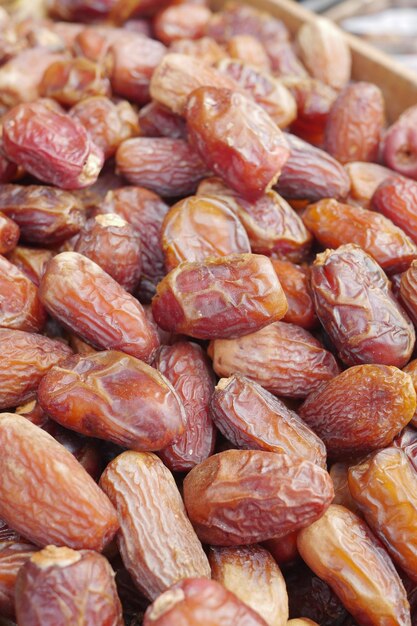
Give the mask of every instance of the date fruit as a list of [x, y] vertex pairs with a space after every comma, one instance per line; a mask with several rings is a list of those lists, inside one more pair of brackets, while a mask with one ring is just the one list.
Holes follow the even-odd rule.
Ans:
[[145, 361], [150, 360], [159, 342], [156, 332], [147, 320], [143, 309], [139, 302], [127, 292], [95, 263], [77, 252], [63, 252], [51, 260], [41, 281], [39, 292], [41, 300], [49, 313], [69, 329], [94, 346], [99, 348], [120, 350]]
[[350, 162], [344, 165], [350, 179], [350, 184], [349, 200], [353, 200], [353, 204], [361, 206], [366, 209], [372, 209], [371, 200], [378, 186], [386, 179], [393, 176], [393, 171], [377, 163], [361, 162]]
[[29, 278], [17, 267], [7, 259], [0, 255], [0, 327], [31, 332], [39, 332], [44, 326], [46, 319], [46, 313], [40, 301], [37, 288]]
[[389, 556], [364, 521], [343, 506], [331, 505], [319, 520], [299, 532], [297, 543], [301, 556], [317, 575], [328, 583], [341, 600], [344, 605], [360, 624], [379, 626], [385, 624], [404, 626], [411, 626], [410, 613], [406, 593], [400, 578]]
[[[417, 394], [417, 359], [413, 359], [402, 369], [405, 373], [409, 374], [412, 380], [413, 385]], [[417, 408], [416, 411], [411, 421], [411, 425], [417, 426]]]
[[128, 451], [118, 456], [108, 465], [101, 478], [100, 485], [117, 509], [121, 529], [118, 535], [118, 546], [125, 566], [140, 591], [147, 597], [153, 600], [175, 583], [184, 578], [210, 577], [210, 569], [207, 558], [186, 514], [183, 502], [172, 475], [159, 458], [153, 454]]
[[118, 528], [116, 513], [109, 500], [70, 452], [50, 435], [20, 415], [3, 412], [0, 416], [0, 444], [3, 451], [0, 461], [0, 468], [2, 479], [0, 483], [0, 516], [13, 528], [34, 543], [41, 546], [52, 544], [71, 547], [77, 549], [85, 548], [100, 551], [110, 542]]
[[417, 181], [415, 181], [401, 177], [392, 177], [393, 176], [384, 179], [377, 188], [374, 193], [371, 200], [372, 208], [390, 219], [406, 233], [417, 243]]
[[332, 481], [326, 470], [306, 460], [294, 459], [287, 455], [257, 450], [227, 450], [210, 457], [191, 470], [184, 480], [184, 500], [188, 515], [200, 539], [205, 543], [228, 546], [254, 543], [275, 537], [282, 536], [307, 526], [320, 517], [329, 505], [334, 495]]
[[354, 365], [364, 363], [376, 363], [403, 367], [410, 359], [415, 341], [415, 331], [407, 315], [392, 294], [387, 276], [373, 258], [356, 245], [347, 243], [336, 250], [328, 250], [318, 255], [311, 269], [311, 283], [313, 299], [317, 315], [336, 348], [340, 358], [346, 365]]
[[269, 190], [278, 178], [284, 165], [290, 154], [285, 137], [266, 112], [257, 104], [239, 92], [211, 87], [202, 87], [192, 92], [188, 100], [186, 110], [187, 128], [191, 145], [195, 148], [210, 169], [223, 179], [227, 184], [249, 200], [256, 200]]
[[356, 454], [364, 454], [372, 450], [389, 445], [397, 434], [407, 425], [414, 415], [416, 399], [411, 377], [395, 367], [384, 365], [367, 364], [350, 367], [309, 395], [299, 410], [300, 416], [325, 443], [330, 457], [337, 459]]
[[4, 213], [0, 212], [0, 254], [5, 255], [10, 253], [16, 248], [19, 238], [20, 234], [20, 230], [18, 224], [8, 217]]
[[289, 261], [272, 258], [271, 261], [279, 279], [287, 299], [288, 305], [288, 310], [282, 321], [297, 325], [308, 330], [316, 326], [318, 322], [315, 312], [310, 290], [309, 277], [309, 270], [302, 266], [295, 265]]
[[196, 338], [207, 339], [222, 337], [238, 337], [259, 329], [283, 317], [288, 309], [285, 296], [269, 259], [260, 255], [242, 254], [215, 258], [210, 258], [200, 262], [184, 262], [171, 271], [158, 285], [156, 294], [152, 302], [152, 311], [157, 324], [165, 330], [186, 334]]
[[383, 145], [383, 157], [385, 162], [390, 168], [404, 176], [417, 180], [417, 135], [416, 131], [417, 113], [417, 106], [414, 105], [402, 113], [396, 122], [389, 128], [385, 134]]
[[0, 615], [14, 619], [15, 615], [15, 586], [18, 573], [20, 569], [24, 564], [39, 548], [19, 538], [11, 539], [6, 538], [0, 542]]
[[237, 374], [227, 379], [223, 378], [218, 382], [211, 400], [211, 412], [214, 423], [228, 440], [238, 448], [265, 450], [278, 453], [284, 453], [293, 458], [305, 459], [326, 468], [326, 450], [324, 444], [306, 424], [278, 398], [274, 396], [259, 385], [241, 375]]
[[56, 547], [51, 545], [36, 553], [24, 564], [19, 572], [16, 587], [16, 611], [18, 623], [30, 626], [71, 626], [75, 624], [90, 623], [96, 626], [122, 626], [123, 622], [121, 604], [117, 594], [113, 571], [107, 560], [101, 555], [89, 550], [76, 551], [66, 547]]
[[153, 25], [155, 36], [166, 45], [169, 46], [172, 42], [186, 38], [193, 39], [197, 39], [204, 35], [206, 26], [212, 14], [210, 10], [205, 6], [186, 4], [182, 4], [169, 6], [158, 13], [154, 18]]

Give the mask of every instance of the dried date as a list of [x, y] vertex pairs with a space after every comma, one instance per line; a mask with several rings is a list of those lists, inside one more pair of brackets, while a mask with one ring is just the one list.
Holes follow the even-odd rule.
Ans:
[[386, 179], [393, 175], [393, 171], [377, 163], [361, 162], [349, 162], [344, 166], [349, 176], [351, 185], [350, 186], [349, 198], [356, 204], [361, 206], [366, 209], [371, 209], [371, 203], [372, 197], [379, 185]]
[[383, 144], [383, 157], [385, 162], [390, 168], [399, 173], [412, 179], [417, 180], [417, 136], [415, 128], [417, 117], [417, 106], [415, 105], [403, 112], [395, 123], [389, 128], [385, 134]]
[[204, 35], [205, 28], [212, 14], [210, 10], [205, 6], [187, 4], [182, 4], [169, 6], [158, 13], [153, 22], [153, 26], [156, 37], [166, 45], [170, 45], [172, 42], [186, 38], [193, 39], [197, 39]]
[[46, 313], [38, 296], [38, 292], [37, 288], [27, 276], [16, 266], [4, 257], [0, 255], [0, 327], [31, 332], [39, 332], [44, 326], [46, 319]]
[[0, 615], [13, 619], [15, 618], [15, 586], [18, 573], [20, 569], [24, 564], [39, 548], [19, 538], [11, 539], [5, 539], [1, 540], [0, 547]]
[[3, 255], [9, 254], [16, 248], [20, 235], [20, 230], [18, 224], [4, 214], [0, 212], [0, 254]]
[[417, 243], [417, 182], [403, 177], [396, 176], [385, 178], [376, 189], [371, 200], [372, 208], [381, 213], [390, 219], [406, 233]]
[[47, 264], [53, 255], [52, 251], [46, 249], [17, 246], [8, 257], [9, 261], [21, 270], [38, 287], [45, 270]]
[[311, 297], [309, 279], [309, 273], [308, 269], [302, 266], [295, 265], [289, 261], [271, 258], [271, 261], [279, 279], [287, 299], [288, 305], [288, 310], [282, 321], [297, 325], [308, 330], [315, 327], [318, 322], [315, 312], [313, 302]]
[[184, 120], [181, 116], [177, 115], [162, 105], [153, 101], [140, 109], [138, 119], [139, 123], [140, 135], [148, 137], [168, 137], [174, 139], [186, 139], [186, 125]]

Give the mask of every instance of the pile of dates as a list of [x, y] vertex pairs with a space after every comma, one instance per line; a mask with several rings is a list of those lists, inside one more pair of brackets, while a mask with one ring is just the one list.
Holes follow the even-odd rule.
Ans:
[[10, 3], [9, 12], [0, 9], [0, 617], [0, 623], [33, 626], [405, 626], [417, 625], [417, 351], [417, 105], [388, 121], [382, 91], [372, 83], [351, 81], [351, 53], [339, 29], [322, 18], [304, 24], [292, 40], [285, 23], [248, 5], [231, 3], [214, 13], [203, 0], [56, 0]]

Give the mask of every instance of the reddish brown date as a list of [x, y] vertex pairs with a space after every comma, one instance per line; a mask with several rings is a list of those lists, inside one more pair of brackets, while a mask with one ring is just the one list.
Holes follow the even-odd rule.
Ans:
[[213, 360], [213, 367], [218, 376], [227, 377], [237, 373], [243, 374], [269, 391], [280, 396], [302, 398], [318, 388], [322, 383], [331, 379], [338, 374], [340, 370], [334, 357], [307, 331], [293, 324], [276, 322], [255, 333], [236, 339], [217, 339], [210, 344], [209, 353]]
[[369, 525], [385, 546], [394, 561], [413, 581], [417, 581], [417, 476], [404, 451], [398, 448], [390, 447], [376, 453], [359, 464], [351, 468], [349, 472], [349, 486], [353, 497], [359, 506]]
[[398, 119], [387, 131], [384, 137], [383, 148], [383, 157], [386, 164], [392, 169], [403, 175], [411, 178], [417, 181], [417, 135], [416, 131], [417, 113], [417, 106], [414, 105], [402, 113]]
[[[104, 156], [102, 151], [93, 143], [84, 127], [76, 120], [64, 113], [59, 112], [39, 101], [15, 106], [2, 118], [3, 130], [3, 143], [6, 156], [43, 182], [50, 183], [65, 189], [76, 189], [88, 186], [95, 182], [103, 166]], [[57, 135], [62, 140], [56, 141]]]
[[[417, 359], [415, 359], [411, 361], [403, 368], [403, 371], [410, 375], [411, 379], [412, 379], [413, 385], [417, 394]], [[411, 423], [415, 426], [417, 426], [417, 409], [411, 421]]]
[[71, 355], [72, 351], [65, 343], [37, 334], [16, 330], [0, 329], [1, 358], [2, 366], [0, 370], [0, 409], [5, 409], [16, 406], [34, 397], [42, 376], [55, 364]]
[[255, 450], [228, 450], [210, 457], [190, 471], [184, 481], [184, 499], [187, 512], [199, 537], [203, 542], [215, 545], [239, 545], [257, 542], [284, 535], [309, 525], [323, 514], [334, 496], [332, 481], [326, 471], [317, 465], [305, 460], [293, 459], [285, 454]]
[[219, 257], [234, 254], [250, 253], [251, 249], [246, 232], [241, 222], [237, 217], [220, 198], [213, 198], [200, 195], [185, 198], [174, 205], [166, 215], [162, 226], [161, 241], [165, 257], [165, 265], [168, 272], [184, 261], [202, 261], [208, 257], [213, 256]]
[[390, 284], [385, 274], [377, 263], [357, 245], [347, 244], [335, 250], [329, 250], [318, 255], [311, 269], [311, 282], [313, 298], [317, 315], [336, 348], [341, 359], [347, 365], [366, 363], [377, 363], [402, 367], [407, 363], [411, 356], [415, 341], [415, 333], [414, 328], [405, 312], [394, 298], [390, 289]]
[[364, 521], [343, 506], [331, 505], [320, 519], [314, 522], [311, 526], [300, 531], [297, 542], [300, 553], [304, 560], [320, 578], [324, 579], [332, 588], [352, 615], [361, 623], [378, 626], [382, 623], [393, 626], [411, 626], [410, 613], [406, 593], [400, 578], [389, 556]]
[[64, 362], [51, 368], [41, 382], [38, 391], [38, 401], [45, 412], [54, 420], [63, 426], [85, 435], [111, 441], [123, 447], [139, 451], [158, 450], [168, 445], [184, 431], [186, 417], [180, 400], [167, 380], [153, 368], [133, 357], [119, 352], [110, 350], [84, 356], [75, 355]]
[[4, 155], [0, 153], [0, 183], [2, 184], [11, 182], [15, 179], [18, 172], [18, 168], [16, 164], [8, 160]]
[[177, 115], [162, 105], [152, 101], [140, 110], [138, 118], [139, 123], [140, 135], [148, 137], [168, 137], [174, 139], [186, 139], [186, 125], [184, 120], [181, 116]]
[[234, 594], [227, 590], [219, 583], [213, 580], [197, 579], [186, 579], [176, 584], [160, 596], [146, 611], [143, 626], [173, 626], [177, 624], [203, 624], [207, 626], [252, 626], [267, 626], [267, 622]]
[[311, 236], [304, 226], [300, 218], [286, 201], [274, 191], [270, 190], [256, 201], [252, 202], [247, 200], [237, 192], [226, 186], [219, 178], [211, 178], [203, 180], [200, 184], [197, 191], [198, 195], [215, 197], [225, 203], [237, 215], [244, 226], [248, 235], [252, 251], [259, 254], [264, 254], [268, 256], [275, 254], [281, 258], [289, 259], [295, 262], [304, 260], [308, 253], [311, 245]]
[[415, 470], [417, 471], [417, 430], [414, 426], [414, 417], [411, 423], [395, 438], [392, 445], [395, 447], [401, 448], [406, 454], [410, 462]]
[[188, 342], [177, 342], [171, 346], [162, 346], [158, 351], [153, 365], [170, 381], [182, 402], [187, 416], [187, 422], [184, 433], [172, 444], [158, 453], [171, 471], [187, 471], [212, 454], [215, 442], [216, 430], [211, 418], [209, 408], [209, 402], [214, 389], [214, 376], [209, 363], [201, 347], [194, 343]]
[[9, 184], [0, 186], [0, 210], [19, 225], [22, 240], [32, 243], [46, 246], [58, 244], [70, 238], [81, 230], [85, 219], [82, 205], [74, 195], [66, 191], [46, 186], [30, 185], [26, 186]]
[[257, 104], [238, 92], [210, 87], [202, 87], [192, 92], [189, 98], [186, 111], [187, 126], [190, 142], [204, 160], [207, 166], [223, 179], [228, 185], [250, 200], [256, 200], [275, 183], [290, 153], [284, 136], [265, 111]]
[[206, 25], [212, 14], [210, 10], [204, 6], [186, 4], [170, 6], [157, 14], [153, 22], [154, 31], [157, 38], [166, 45], [170, 45], [172, 42], [186, 38], [193, 39], [197, 39], [204, 35]]
[[[358, 515], [362, 516], [357, 505], [353, 498], [349, 488], [348, 479], [350, 464], [349, 462], [337, 462], [332, 464], [329, 472], [333, 482], [335, 494], [332, 504], [336, 504], [341, 505]], [[395, 442], [399, 438], [396, 438]]]
[[89, 550], [76, 551], [65, 547], [48, 546], [28, 559], [19, 572], [16, 587], [16, 611], [18, 623], [30, 626], [71, 626], [77, 623], [93, 623], [97, 626], [122, 626], [123, 622], [121, 604], [117, 594], [113, 571], [107, 560], [101, 555]]
[[286, 133], [286, 139], [291, 152], [289, 158], [283, 167], [276, 188], [278, 192], [287, 199], [302, 199], [314, 202], [324, 198], [330, 198], [342, 199], [346, 197], [349, 191], [350, 183], [348, 175], [342, 165], [326, 152], [313, 146], [292, 134]]
[[318, 321], [315, 312], [310, 290], [308, 269], [294, 264], [288, 261], [277, 259], [270, 259], [276, 272], [287, 299], [288, 305], [288, 310], [282, 321], [294, 324], [306, 329], [310, 329], [316, 326]]
[[294, 532], [279, 538], [274, 538], [263, 542], [264, 546], [273, 557], [279, 566], [285, 566], [296, 562], [299, 556], [297, 545], [297, 540], [298, 532], [294, 530]]
[[0, 212], [0, 254], [5, 255], [10, 253], [16, 248], [19, 238], [20, 234], [20, 230], [18, 224], [4, 214]]
[[182, 139], [174, 139], [166, 137], [140, 137], [127, 140], [121, 144], [116, 153], [116, 164], [118, 172], [134, 185], [143, 186], [162, 196], [172, 197], [185, 196], [191, 194], [196, 190], [198, 182], [208, 174], [208, 169], [195, 151]]
[[388, 273], [404, 271], [417, 256], [417, 247], [407, 235], [390, 220], [375, 212], [356, 206], [341, 203], [333, 199], [324, 199], [307, 207], [302, 216], [305, 225], [323, 247], [336, 248], [344, 244], [353, 243], [358, 245], [374, 259]]
[[133, 291], [139, 282], [141, 270], [141, 246], [140, 237], [133, 227], [119, 215], [110, 213], [100, 215], [88, 220], [78, 238], [74, 247], [74, 251], [86, 256], [96, 263], [127, 291]]
[[210, 258], [201, 262], [184, 262], [174, 269], [159, 283], [156, 294], [152, 302], [152, 310], [157, 324], [164, 329], [202, 339], [208, 339], [222, 337], [238, 337], [259, 329], [283, 317], [287, 310], [287, 302], [270, 260], [260, 255], [243, 254], [216, 258]]
[[371, 200], [373, 209], [383, 214], [401, 228], [417, 243], [417, 182], [412, 180], [396, 176], [398, 177], [388, 177], [378, 186]]
[[15, 618], [15, 586], [18, 573], [23, 564], [38, 550], [34, 545], [16, 538], [11, 540], [9, 539], [2, 540], [0, 544], [0, 615], [13, 619]]
[[132, 187], [121, 187], [109, 192], [97, 210], [101, 213], [116, 213], [126, 220], [140, 237], [141, 243], [142, 272], [139, 293], [141, 301], [149, 302], [155, 293], [156, 285], [165, 276], [164, 257], [160, 241], [162, 222], [169, 208], [159, 196], [144, 188], [131, 186]]
[[325, 149], [340, 162], [345, 163], [356, 161], [377, 161], [380, 140], [385, 123], [384, 101], [382, 92], [377, 86], [366, 82], [356, 82], [346, 87], [340, 94], [330, 110], [325, 131]]
[[305, 459], [326, 468], [326, 450], [324, 444], [302, 420], [280, 400], [254, 382], [241, 375], [237, 374], [227, 379], [221, 379], [217, 385], [211, 400], [211, 412], [213, 420], [222, 433], [234, 446], [244, 449], [257, 449], [286, 454], [293, 458]]
[[393, 175], [393, 171], [377, 163], [361, 162], [351, 162], [344, 165], [350, 179], [350, 187], [349, 198], [355, 205], [359, 205], [366, 209], [371, 209], [371, 199], [377, 188], [382, 182]]
[[142, 307], [138, 301], [121, 287], [118, 283], [101, 269], [96, 263], [76, 252], [63, 252], [51, 260], [41, 281], [39, 292], [42, 303], [50, 314], [72, 331], [88, 342], [99, 348], [120, 350], [145, 361], [150, 360], [159, 342], [156, 333], [147, 320]]
[[417, 262], [414, 260], [408, 270], [401, 275], [400, 292], [401, 301], [404, 305], [409, 313], [415, 325], [417, 321]]
[[156, 598], [175, 582], [188, 577], [210, 577], [210, 569], [207, 558], [186, 514], [183, 502], [172, 475], [159, 458], [152, 454], [128, 451], [120, 455], [108, 465], [100, 481], [100, 485], [113, 503], [118, 513], [121, 528], [118, 537], [118, 545], [124, 564], [139, 590], [152, 600]]
[[211, 547], [209, 551], [209, 560], [211, 567], [213, 579], [220, 583], [261, 616], [269, 626], [286, 626], [288, 618], [288, 598], [284, 578], [274, 558], [263, 548], [256, 545], [251, 546], [229, 547]]
[[340, 458], [356, 454], [363, 454], [375, 449], [389, 445], [397, 434], [404, 428], [414, 415], [416, 399], [416, 394], [410, 376], [393, 366], [368, 364], [351, 367], [319, 388], [308, 397], [300, 408], [299, 413], [302, 418], [326, 444], [328, 454], [333, 458]]
[[103, 150], [106, 159], [114, 155], [119, 145], [125, 140], [139, 134], [137, 115], [132, 106], [126, 101], [121, 101], [116, 104], [112, 102], [109, 98], [102, 96], [96, 96], [94, 97], [86, 98], [71, 108], [70, 115], [78, 120], [85, 127], [95, 144]]
[[9, 261], [21, 270], [35, 285], [39, 286], [40, 281], [45, 271], [47, 264], [53, 255], [52, 251], [46, 249], [17, 246], [8, 257]]
[[263, 44], [257, 39], [251, 35], [246, 35], [242, 34], [231, 37], [226, 44], [226, 49], [229, 56], [233, 59], [238, 59], [246, 64], [267, 72], [271, 71], [271, 64]]
[[32, 332], [39, 332], [43, 327], [46, 320], [46, 314], [39, 298], [37, 288], [27, 276], [17, 267], [4, 257], [0, 255], [0, 327]]
[[109, 500], [70, 452], [50, 435], [23, 417], [16, 414], [4, 413], [0, 417], [0, 441], [3, 452], [0, 463], [2, 479], [0, 486], [0, 515], [12, 527], [35, 544], [43, 546], [50, 544], [72, 547], [78, 549], [85, 548], [101, 551], [113, 537], [118, 528], [116, 513]]

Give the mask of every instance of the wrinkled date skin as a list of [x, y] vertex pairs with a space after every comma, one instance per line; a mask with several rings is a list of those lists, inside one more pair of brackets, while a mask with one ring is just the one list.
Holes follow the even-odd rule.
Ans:
[[282, 321], [297, 325], [308, 330], [317, 326], [318, 322], [311, 296], [309, 280], [309, 273], [308, 269], [294, 264], [288, 261], [277, 259], [271, 259], [275, 272], [276, 272], [287, 299], [288, 310]]
[[122, 143], [116, 152], [116, 164], [118, 172], [134, 185], [143, 186], [162, 196], [171, 197], [185, 196], [194, 193], [200, 180], [208, 175], [208, 170], [198, 155], [184, 139], [174, 139], [167, 137], [139, 137], [130, 139]]
[[276, 562], [269, 552], [260, 546], [254, 545], [250, 546], [230, 547], [211, 547], [209, 551], [209, 560], [212, 572], [212, 578], [220, 583], [256, 612], [260, 614], [269, 626], [286, 626], [288, 618], [288, 597], [284, 579]]
[[390, 447], [376, 453], [362, 463], [351, 468], [349, 472], [349, 486], [353, 497], [358, 504], [369, 525], [385, 546], [396, 564], [400, 566], [415, 583], [417, 579], [417, 476], [404, 451], [398, 448]]
[[18, 224], [4, 214], [0, 212], [0, 254], [3, 255], [11, 253], [16, 247], [19, 239], [20, 234], [20, 230]]
[[50, 250], [38, 248], [31, 248], [18, 245], [8, 257], [9, 261], [23, 272], [38, 287], [45, 270], [47, 264], [53, 255], [52, 251]]
[[309, 525], [323, 514], [334, 496], [332, 481], [326, 470], [306, 460], [294, 459], [285, 454], [255, 450], [227, 450], [210, 457], [190, 471], [184, 481], [184, 500], [188, 515], [200, 539], [205, 543], [228, 546], [254, 543], [275, 537], [282, 536]]
[[381, 90], [375, 85], [365, 82], [356, 82], [346, 87], [340, 94], [331, 109], [327, 121], [325, 135], [325, 149], [340, 162], [345, 163], [356, 161], [377, 161], [380, 140], [385, 123], [384, 100]]
[[263, 44], [256, 38], [250, 35], [241, 34], [231, 37], [226, 44], [227, 54], [233, 59], [238, 59], [246, 64], [269, 73], [271, 69], [271, 64]]
[[403, 175], [411, 178], [417, 181], [417, 134], [416, 130], [417, 114], [417, 106], [415, 105], [406, 110], [392, 126], [387, 131], [384, 138], [383, 147], [383, 157], [385, 162], [389, 167]]
[[221, 377], [227, 377], [239, 372], [253, 380], [272, 393], [281, 396], [302, 398], [318, 388], [322, 383], [331, 379], [338, 374], [340, 370], [334, 357], [307, 331], [293, 324], [276, 322], [255, 333], [233, 340], [217, 339], [210, 344], [209, 351], [216, 374]]
[[109, 500], [72, 454], [47, 433], [20, 415], [3, 412], [0, 416], [0, 441], [3, 452], [0, 463], [2, 480], [0, 486], [0, 516], [16, 530], [35, 544], [42, 546], [49, 544], [61, 545], [80, 549], [85, 548], [101, 551], [113, 537], [118, 528], [116, 513]]
[[0, 615], [14, 619], [15, 615], [15, 589], [16, 579], [19, 571], [23, 564], [39, 549], [30, 543], [15, 539], [16, 540], [2, 540], [0, 544]]
[[51, 260], [41, 281], [39, 292], [41, 300], [49, 313], [73, 332], [88, 342], [99, 348], [120, 350], [145, 361], [150, 360], [159, 342], [156, 332], [147, 320], [141, 304], [99, 267], [96, 263], [76, 252], [63, 252]]
[[304, 226], [301, 219], [286, 201], [274, 191], [269, 191], [256, 201], [250, 202], [226, 185], [219, 178], [209, 178], [200, 182], [197, 192], [199, 196], [206, 196], [215, 197], [225, 203], [237, 215], [244, 226], [248, 235], [252, 252], [269, 256], [274, 253], [280, 258], [299, 262], [304, 260], [309, 252], [312, 240], [311, 236]]
[[193, 5], [187, 4], [170, 6], [157, 14], [153, 22], [153, 26], [156, 37], [166, 45], [170, 45], [174, 41], [185, 38], [196, 39], [204, 35], [206, 25], [212, 14], [210, 10], [205, 6]]
[[326, 467], [326, 450], [324, 444], [315, 434], [298, 416], [295, 412], [287, 408], [283, 402], [254, 382], [238, 374], [226, 379], [221, 379], [217, 385], [211, 400], [211, 409], [214, 422], [225, 437], [238, 448], [265, 450], [280, 453], [285, 453], [293, 458], [300, 458], [316, 463], [322, 467]]
[[227, 256], [233, 254], [251, 253], [251, 249], [246, 232], [241, 222], [237, 217], [220, 198], [210, 198], [199, 195], [186, 198], [173, 205], [167, 214], [162, 225], [161, 241], [165, 257], [165, 264], [167, 271], [174, 269], [178, 264], [184, 261], [201, 261], [210, 256]]
[[413, 418], [412, 422], [395, 438], [392, 444], [395, 447], [401, 448], [406, 454], [410, 462], [417, 472], [417, 429], [411, 425], [415, 419]]
[[[415, 359], [411, 361], [403, 368], [403, 371], [410, 375], [414, 387], [417, 394], [417, 359]], [[417, 426], [417, 409], [416, 412], [413, 417], [411, 421], [411, 425]]]
[[139, 111], [138, 119], [141, 136], [154, 137], [169, 137], [175, 139], [186, 139], [186, 127], [185, 120], [180, 116], [170, 111], [170, 110], [154, 101], [152, 101]]
[[183, 408], [176, 393], [166, 379], [153, 368], [133, 357], [116, 351], [109, 350], [85, 356], [75, 355], [59, 365], [52, 367], [41, 382], [38, 391], [38, 401], [47, 415], [60, 424], [82, 434], [111, 441], [123, 447], [139, 451], [159, 450], [183, 433], [186, 420]]
[[140, 591], [152, 601], [173, 584], [184, 578], [210, 577], [210, 568], [207, 558], [186, 514], [182, 499], [172, 475], [159, 458], [151, 453], [141, 453], [128, 451], [115, 458], [107, 467], [100, 480], [100, 485], [117, 509], [121, 529], [118, 536], [118, 546], [125, 566]]
[[5, 329], [0, 329], [1, 360], [0, 377], [0, 409], [5, 409], [17, 406], [34, 397], [41, 379], [48, 369], [60, 361], [70, 356], [73, 352], [66, 344], [38, 334], [15, 330]]
[[37, 288], [27, 276], [18, 268], [12, 263], [4, 257], [0, 255], [0, 327], [32, 332], [39, 332], [43, 327], [46, 320], [46, 313], [38, 297]]
[[324, 198], [344, 199], [348, 195], [350, 184], [349, 177], [341, 164], [328, 153], [313, 146], [292, 134], [286, 132], [285, 137], [290, 150], [290, 155], [283, 167], [276, 188], [279, 193], [287, 199], [303, 199], [314, 202]]
[[162, 222], [169, 208], [158, 195], [142, 187], [130, 187], [122, 187], [108, 192], [98, 209], [98, 213], [116, 213], [126, 220], [140, 237], [141, 243], [142, 270], [139, 291], [141, 301], [149, 302], [155, 293], [157, 283], [165, 276], [164, 257], [160, 241]]
[[170, 381], [182, 402], [187, 416], [187, 422], [184, 433], [172, 444], [159, 452], [160, 456], [171, 471], [187, 471], [212, 454], [215, 442], [216, 430], [211, 418], [209, 408], [209, 402], [214, 390], [214, 375], [206, 356], [200, 346], [191, 342], [177, 342], [171, 346], [161, 346], [152, 364]]
[[377, 188], [373, 196], [371, 201], [373, 209], [381, 213], [390, 219], [406, 233], [417, 243], [417, 182], [412, 180], [401, 177], [391, 177], [386, 178]]
[[417, 262], [413, 260], [413, 262], [407, 271], [402, 274], [400, 284], [400, 294], [401, 300], [415, 324], [417, 320]]
[[346, 171], [350, 179], [350, 187], [349, 198], [355, 205], [359, 205], [366, 209], [371, 209], [371, 203], [372, 197], [379, 185], [386, 179], [393, 176], [393, 171], [377, 163], [361, 162], [349, 162], [345, 166]]
[[410, 612], [405, 589], [388, 554], [363, 520], [341, 505], [331, 505], [320, 519], [307, 528], [300, 531], [297, 542], [300, 553], [306, 563], [312, 568], [314, 572], [329, 584], [349, 611], [360, 623], [378, 626], [382, 624], [394, 626], [411, 626]]
[[299, 410], [300, 417], [308, 424], [325, 443], [329, 455], [333, 458], [365, 453], [390, 444], [396, 435], [406, 426], [415, 413], [416, 394], [410, 376], [395, 367], [383, 365], [367, 364], [352, 367], [346, 370], [309, 395]]
[[269, 190], [276, 181], [290, 153], [284, 136], [266, 112], [257, 104], [238, 92], [210, 87], [201, 87], [193, 92], [188, 99], [186, 117], [190, 143], [197, 151], [210, 169], [223, 179], [225, 183], [249, 200], [256, 200]]
[[33, 555], [20, 570], [16, 586], [16, 610], [18, 623], [30, 626], [72, 626], [77, 623], [92, 624], [99, 626], [123, 626], [122, 609], [117, 593], [113, 571], [107, 560], [101, 555], [89, 550], [76, 551], [65, 547], [49, 546]]
[[336, 250], [329, 250], [318, 255], [311, 269], [311, 281], [312, 293], [317, 315], [336, 348], [341, 359], [347, 365], [366, 363], [377, 363], [402, 367], [407, 363], [411, 356], [415, 341], [415, 333], [414, 328], [405, 312], [394, 298], [390, 289], [390, 284], [384, 272], [376, 262], [357, 245], [347, 243]]
[[283, 317], [288, 309], [285, 296], [269, 259], [261, 255], [244, 254], [215, 258], [211, 258], [201, 262], [184, 262], [168, 274], [158, 285], [157, 293], [152, 302], [152, 310], [157, 324], [166, 330], [182, 333], [201, 339], [209, 339], [221, 337], [238, 337], [259, 329]]
[[75, 196], [66, 191], [46, 186], [30, 185], [26, 186], [9, 184], [0, 186], [0, 210], [19, 225], [22, 240], [28, 242], [45, 246], [58, 244], [70, 238], [81, 230], [85, 221], [84, 212], [80, 203]]
[[333, 199], [323, 199], [317, 203], [308, 206], [302, 216], [305, 225], [323, 247], [336, 248], [344, 244], [353, 243], [358, 245], [367, 253], [376, 260], [386, 273], [399, 272], [406, 270], [412, 261], [417, 258], [417, 246], [407, 235], [390, 220], [375, 212], [357, 206], [341, 203]]
[[88, 220], [80, 234], [74, 247], [74, 251], [86, 256], [96, 263], [127, 291], [132, 292], [139, 283], [141, 270], [141, 244], [140, 237], [133, 227], [120, 216], [116, 214], [102, 214]]
[[173, 626], [179, 624], [189, 625], [200, 624], [207, 626], [262, 626], [267, 626], [267, 622], [234, 594], [227, 590], [219, 583], [213, 580], [197, 579], [188, 579], [178, 583], [161, 595], [146, 611], [143, 626]]
[[[95, 182], [103, 166], [104, 156], [100, 148], [95, 145], [82, 125], [68, 115], [57, 111], [40, 102], [20, 104], [14, 107], [2, 118], [3, 130], [3, 143], [6, 156], [43, 182], [50, 183], [64, 189], [76, 189], [88, 186]], [[55, 140], [57, 136], [61, 138], [59, 142]]]

